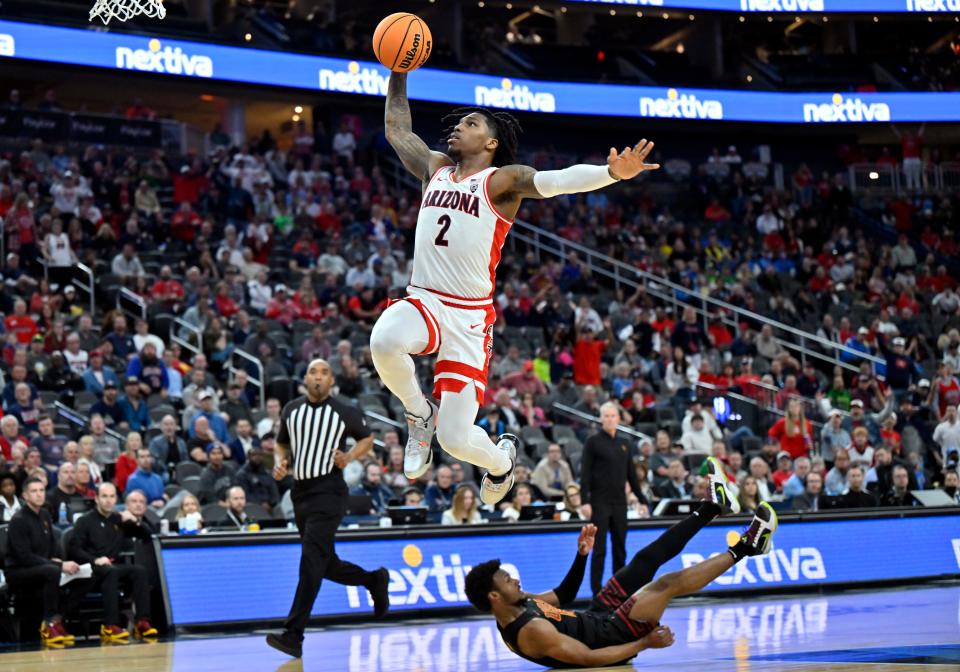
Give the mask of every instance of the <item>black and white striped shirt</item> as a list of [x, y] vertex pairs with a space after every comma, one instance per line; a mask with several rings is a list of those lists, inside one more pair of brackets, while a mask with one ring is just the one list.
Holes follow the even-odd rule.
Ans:
[[277, 443], [291, 446], [293, 475], [296, 480], [319, 478], [331, 474], [342, 475], [334, 463], [334, 455], [337, 450], [344, 450], [348, 436], [358, 441], [368, 437], [371, 433], [360, 410], [341, 401], [330, 397], [317, 404], [311, 403], [305, 395], [287, 403], [281, 414], [280, 427]]

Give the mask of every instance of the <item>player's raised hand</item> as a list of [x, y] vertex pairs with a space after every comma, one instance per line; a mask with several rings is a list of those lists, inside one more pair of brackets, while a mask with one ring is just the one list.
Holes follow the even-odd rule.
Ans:
[[659, 164], [646, 163], [646, 158], [654, 147], [654, 142], [643, 139], [632, 148], [627, 146], [619, 155], [615, 147], [611, 147], [608, 157], [608, 171], [616, 178], [621, 180], [630, 179], [645, 171], [659, 169]]
[[578, 553], [581, 555], [588, 555], [593, 548], [597, 529], [594, 524], [587, 524], [582, 527], [578, 539]]
[[665, 648], [671, 646], [674, 642], [674, 634], [670, 628], [666, 626], [659, 626], [642, 639], [648, 648]]

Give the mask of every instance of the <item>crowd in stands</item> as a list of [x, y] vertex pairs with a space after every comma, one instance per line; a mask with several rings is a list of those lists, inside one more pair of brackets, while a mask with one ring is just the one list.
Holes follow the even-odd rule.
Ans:
[[[606, 286], [575, 252], [556, 260], [508, 243], [497, 277], [495, 348], [484, 407], [477, 421], [493, 435], [512, 430], [525, 439], [517, 486], [498, 511], [479, 511], [473, 467], [445, 459], [416, 482], [402, 476], [403, 412], [376, 377], [368, 347], [369, 331], [388, 301], [404, 295], [420, 193], [388, 182], [355, 117], [346, 114], [332, 139], [297, 127], [291, 146], [281, 149], [269, 133], [240, 147], [215, 134], [209, 156], [144, 155], [93, 146], [75, 150], [34, 140], [0, 158], [0, 215], [4, 223], [0, 311], [3, 315], [0, 499], [4, 521], [19, 508], [18, 491], [27, 478], [39, 478], [49, 489], [47, 503], [57, 520], [91, 506], [99, 483], [111, 480], [123, 496], [142, 491], [150, 512], [190, 531], [215, 523], [243, 529], [260, 520], [290, 518], [289, 483], [270, 476], [281, 407], [295, 396], [307, 361], [324, 356], [335, 371], [338, 394], [394, 422], [372, 421], [379, 442], [375, 456], [344, 474], [365, 514], [383, 515], [391, 504], [424, 505], [445, 524], [528, 517], [531, 504], [555, 507], [549, 518], [577, 518], [583, 445], [604, 402], [612, 399], [637, 438], [633, 460], [643, 496], [630, 492], [632, 516], [650, 516], [662, 499], [703, 497], [707, 483], [700, 471], [708, 454], [722, 459], [748, 511], [763, 499], [800, 510], [912, 503], [911, 489], [940, 489], [957, 502], [960, 302], [947, 263], [957, 225], [957, 194], [915, 194], [895, 204], [897, 245], [875, 244], [841, 175], [817, 177], [801, 166], [787, 191], [778, 192], [732, 148], [714, 154], [680, 183], [684, 196], [672, 207], [656, 201], [640, 186], [524, 203], [518, 218], [679, 285], [676, 303], [657, 300], [649, 282], [632, 288]], [[784, 341], [771, 319], [817, 333], [820, 358], [805, 355]], [[757, 408], [751, 424], [714, 413], [713, 397], [730, 393]], [[92, 268], [97, 281], [94, 315], [77, 264]], [[708, 296], [750, 313], [733, 313], [703, 303]], [[429, 362], [417, 362], [426, 390], [431, 387]], [[932, 219], [922, 206], [929, 198], [939, 204]]]

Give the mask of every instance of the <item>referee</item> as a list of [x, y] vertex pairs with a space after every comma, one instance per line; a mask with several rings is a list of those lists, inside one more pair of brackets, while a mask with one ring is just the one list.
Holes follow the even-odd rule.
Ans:
[[[329, 397], [335, 379], [327, 361], [315, 358], [309, 365], [303, 381], [308, 393], [288, 403], [281, 413], [279, 434], [276, 443], [274, 478], [279, 481], [286, 476], [291, 464], [293, 476], [292, 499], [297, 527], [302, 541], [299, 580], [293, 604], [281, 635], [269, 634], [266, 639], [269, 645], [293, 657], [301, 658], [304, 633], [323, 578], [345, 585], [365, 586], [373, 596], [375, 616], [382, 617], [389, 608], [388, 587], [389, 573], [384, 567], [372, 572], [338, 558], [334, 548], [334, 537], [346, 510], [348, 490], [341, 471], [351, 461], [363, 458], [373, 446], [373, 439], [360, 410]], [[343, 452], [348, 435], [357, 441], [350, 452]]]

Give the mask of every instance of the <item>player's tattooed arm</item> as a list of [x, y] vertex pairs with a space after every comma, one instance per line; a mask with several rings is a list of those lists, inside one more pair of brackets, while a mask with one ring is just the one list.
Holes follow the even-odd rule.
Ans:
[[546, 198], [537, 189], [534, 183], [534, 177], [537, 172], [533, 167], [521, 165], [508, 165], [498, 170], [491, 176], [489, 184], [489, 191], [492, 199], [497, 202], [527, 198], [541, 199]]
[[392, 73], [389, 80], [385, 108], [385, 121], [386, 137], [390, 145], [394, 148], [405, 167], [426, 185], [432, 175], [439, 167], [452, 164], [452, 160], [444, 154], [432, 151], [422, 139], [413, 132], [412, 117], [406, 91], [406, 73]]

